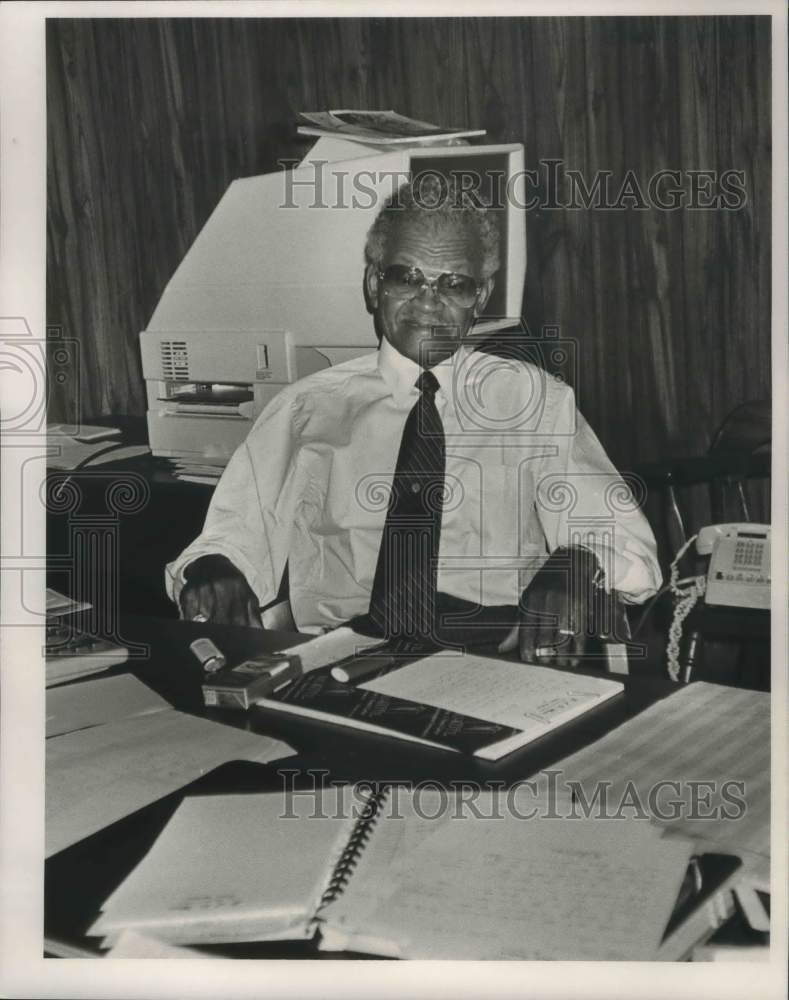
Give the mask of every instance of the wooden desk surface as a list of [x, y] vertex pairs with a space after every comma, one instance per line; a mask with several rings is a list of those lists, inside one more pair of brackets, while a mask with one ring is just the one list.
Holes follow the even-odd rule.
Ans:
[[[200, 635], [212, 638], [231, 664], [255, 652], [270, 651], [306, 637], [293, 634], [137, 617], [121, 618], [120, 634], [125, 642], [147, 646], [147, 650], [111, 673], [130, 671], [181, 710], [285, 740], [297, 751], [297, 756], [267, 765], [234, 761], [50, 858], [45, 869], [45, 935], [61, 941], [85, 945], [85, 934], [104, 900], [146, 853], [186, 793], [248, 792], [282, 789], [286, 780], [301, 788], [314, 788], [321, 780], [418, 782], [429, 780], [447, 785], [460, 782], [511, 786], [596, 739], [676, 689], [669, 680], [625, 678], [625, 692], [591, 712], [495, 763], [307, 719], [301, 719], [256, 707], [248, 712], [205, 708], [201, 697], [202, 670], [188, 647]], [[240, 957], [314, 957], [311, 947], [301, 942], [272, 945], [237, 946], [220, 951]], [[287, 779], [277, 771], [281, 768], [290, 772]], [[86, 943], [96, 948], [97, 939]]]

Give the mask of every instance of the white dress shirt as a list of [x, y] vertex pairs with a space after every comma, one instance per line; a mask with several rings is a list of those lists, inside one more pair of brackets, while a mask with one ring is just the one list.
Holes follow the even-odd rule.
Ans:
[[[223, 554], [242, 572], [263, 606], [275, 600], [286, 563], [289, 567], [290, 601], [296, 625], [306, 630], [335, 625], [367, 611], [392, 479], [405, 421], [419, 395], [414, 385], [421, 369], [384, 340], [379, 351], [313, 374], [285, 388], [268, 405], [228, 465], [216, 489], [200, 536], [167, 569], [167, 592], [177, 601], [186, 565], [202, 555]], [[583, 544], [597, 552], [607, 579], [627, 601], [638, 603], [655, 593], [661, 582], [654, 537], [647, 522], [589, 426], [576, 409], [572, 389], [534, 365], [464, 349], [433, 369], [440, 386], [435, 397], [446, 438], [446, 488], [440, 539], [438, 590], [483, 605], [515, 604], [548, 553], [560, 545]]]

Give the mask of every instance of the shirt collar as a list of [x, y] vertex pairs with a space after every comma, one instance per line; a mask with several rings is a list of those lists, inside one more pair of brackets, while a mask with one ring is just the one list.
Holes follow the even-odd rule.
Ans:
[[[382, 338], [378, 354], [378, 370], [397, 401], [403, 401], [418, 394], [415, 383], [422, 370], [420, 365], [401, 354], [386, 338]], [[439, 383], [440, 391], [447, 395], [452, 384], [456, 368], [463, 363], [471, 350], [462, 344], [454, 354], [431, 369]]]

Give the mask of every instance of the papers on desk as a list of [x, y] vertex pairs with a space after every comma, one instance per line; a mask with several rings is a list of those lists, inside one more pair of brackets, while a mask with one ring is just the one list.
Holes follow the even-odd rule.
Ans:
[[563, 724], [622, 691], [623, 683], [607, 678], [591, 677], [539, 666], [475, 655], [444, 651], [399, 668], [377, 679], [361, 684], [361, 688], [387, 696], [423, 704], [516, 729], [520, 733], [513, 740], [513, 746], [521, 746]]
[[71, 425], [61, 423], [47, 424], [47, 435], [57, 442], [66, 440], [71, 441], [87, 442], [102, 441], [109, 439], [119, 439], [121, 432], [119, 428], [97, 425], [89, 425], [85, 424]]
[[145, 445], [120, 445], [112, 449], [90, 458], [86, 464], [92, 468], [95, 467], [127, 460], [150, 454], [150, 448]]
[[88, 609], [92, 606], [90, 603], [82, 601], [76, 601], [60, 593], [54, 589], [47, 587], [45, 593], [45, 612], [48, 617], [58, 617]]
[[238, 759], [264, 763], [292, 755], [292, 749], [280, 741], [178, 712], [170, 708], [54, 737], [46, 741], [46, 805], [45, 850], [48, 857], [198, 778], [203, 774], [228, 761]]
[[117, 676], [99, 679], [48, 689], [46, 696], [46, 737], [48, 738], [144, 714], [165, 710], [171, 707], [164, 699], [132, 675], [122, 674]]
[[[282, 819], [285, 801], [282, 794], [200, 797], [185, 800], [145, 859], [110, 898], [90, 932], [114, 939], [124, 928], [178, 944], [303, 938], [320, 926], [323, 950], [347, 949], [401, 958], [558, 959], [654, 959], [679, 891], [692, 849], [682, 838], [664, 838], [649, 822], [542, 818], [524, 819], [507, 808], [505, 793], [489, 793], [475, 803], [483, 817], [461, 808], [446, 793], [427, 792], [443, 809], [420, 793], [397, 789], [372, 801], [373, 809], [353, 823], [327, 808], [323, 820], [305, 814], [315, 803], [303, 797], [292, 801], [300, 818]], [[547, 811], [546, 801], [529, 804]]]
[[107, 956], [112, 959], [121, 958], [148, 959], [152, 958], [181, 959], [213, 959], [211, 955], [194, 948], [185, 948], [167, 944], [155, 938], [137, 932], [133, 930], [126, 930], [120, 934]]
[[770, 794], [770, 693], [731, 688], [704, 682], [696, 682], [683, 687], [597, 741], [555, 765], [562, 773], [561, 781], [578, 780], [589, 800], [597, 782], [611, 782], [607, 800], [617, 806], [630, 782], [644, 806], [650, 803], [650, 790], [659, 811], [667, 818], [655, 817], [656, 821], [709, 847], [741, 856], [749, 874], [769, 878]]
[[130, 446], [123, 448], [113, 441], [83, 442], [67, 439], [54, 441], [48, 437], [48, 445], [57, 445], [57, 449], [53, 448], [47, 453], [47, 467], [57, 471], [74, 471], [87, 466], [94, 466], [124, 458], [135, 457], [150, 450], [145, 446]]
[[61, 471], [73, 471], [86, 466], [94, 466], [139, 456], [150, 452], [149, 446], [140, 445], [121, 445], [121, 429], [91, 425], [72, 426], [61, 424], [54, 424], [47, 427], [47, 443], [48, 447], [47, 462], [48, 468]]
[[[497, 760], [622, 692], [623, 684], [609, 678], [585, 676], [555, 669], [456, 652], [437, 653], [404, 666], [381, 665], [386, 674], [357, 685], [336, 680], [313, 652], [322, 648], [321, 643], [352, 646], [361, 640], [346, 628], [320, 637], [296, 648], [307, 674], [280, 691], [256, 701], [265, 708], [321, 720], [359, 730], [391, 736], [429, 746], [470, 754], [488, 760]], [[329, 663], [340, 658], [335, 649]], [[336, 636], [343, 631], [350, 636]]]

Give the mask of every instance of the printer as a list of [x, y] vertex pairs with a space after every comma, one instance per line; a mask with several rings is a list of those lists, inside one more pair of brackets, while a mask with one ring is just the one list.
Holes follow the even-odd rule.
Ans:
[[170, 280], [140, 340], [151, 452], [188, 465], [223, 468], [272, 397], [289, 383], [328, 366], [377, 350], [377, 340], [363, 294], [365, 237], [384, 200], [415, 170], [496, 170], [508, 181], [507, 202], [502, 211], [502, 268], [485, 314], [476, 324], [475, 334], [518, 325], [525, 277], [526, 249], [523, 185], [523, 149], [522, 145], [469, 146], [403, 145], [372, 148], [355, 141], [324, 136], [297, 167], [232, 182]]
[[295, 347], [289, 331], [217, 330], [158, 331], [150, 329], [141, 334], [141, 349], [148, 404], [147, 421], [151, 450], [154, 455], [198, 464], [206, 463], [221, 467], [225, 465], [271, 398], [285, 385], [341, 359], [360, 355], [364, 349], [333, 350], [327, 355], [305, 347]]

